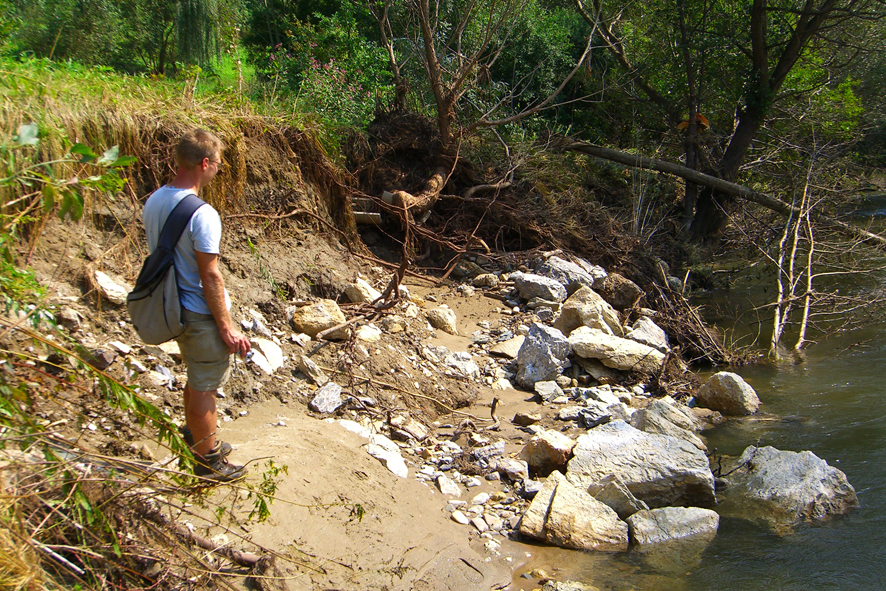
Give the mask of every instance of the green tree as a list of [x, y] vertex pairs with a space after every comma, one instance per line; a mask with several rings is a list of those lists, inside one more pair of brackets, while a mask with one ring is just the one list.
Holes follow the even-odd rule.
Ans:
[[[599, 23], [604, 44], [624, 72], [630, 75], [636, 95], [655, 106], [669, 133], [680, 140], [689, 165], [729, 181], [736, 181], [759, 135], [778, 112], [791, 103], [846, 77], [845, 63], [862, 45], [874, 22], [886, 13], [883, 3], [873, 0], [791, 0], [714, 3], [710, 0], [683, 0], [647, 3], [625, 7], [600, 0], [592, 0], [591, 5], [575, 0], [579, 13], [590, 23]], [[694, 212], [690, 229], [695, 237], [711, 236], [724, 226], [732, 201], [729, 197], [705, 188], [699, 192], [697, 203], [686, 203]], [[698, 124], [709, 122], [715, 133], [710, 145], [704, 146]], [[696, 117], [699, 112], [708, 114], [703, 121]]]

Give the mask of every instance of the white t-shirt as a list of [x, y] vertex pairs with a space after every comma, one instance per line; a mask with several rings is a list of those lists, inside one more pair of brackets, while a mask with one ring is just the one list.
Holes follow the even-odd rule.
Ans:
[[[183, 307], [193, 312], [204, 314], [211, 314], [204, 295], [196, 258], [195, 251], [211, 254], [219, 254], [222, 226], [220, 217], [216, 210], [207, 204], [197, 209], [178, 242], [174, 254], [174, 263], [177, 270], [179, 293]], [[149, 251], [153, 252], [157, 247], [161, 230], [171, 212], [178, 203], [193, 191], [165, 185], [153, 193], [146, 201], [143, 214], [143, 220], [147, 235]], [[225, 292], [225, 304], [228, 309], [232, 306], [226, 289]]]

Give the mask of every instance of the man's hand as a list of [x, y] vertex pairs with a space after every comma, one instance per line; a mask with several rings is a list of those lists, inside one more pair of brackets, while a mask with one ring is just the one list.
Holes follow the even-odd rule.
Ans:
[[232, 354], [239, 355], [242, 357], [251, 350], [251, 344], [246, 336], [237, 330], [232, 328], [228, 329], [221, 329], [220, 331], [222, 339], [228, 346]]

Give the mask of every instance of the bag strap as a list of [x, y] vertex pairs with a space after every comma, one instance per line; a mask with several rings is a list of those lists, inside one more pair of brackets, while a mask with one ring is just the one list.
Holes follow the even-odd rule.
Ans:
[[206, 203], [196, 195], [192, 193], [181, 200], [170, 213], [165, 222], [160, 234], [157, 248], [166, 250], [170, 252], [174, 250], [177, 243], [194, 213]]

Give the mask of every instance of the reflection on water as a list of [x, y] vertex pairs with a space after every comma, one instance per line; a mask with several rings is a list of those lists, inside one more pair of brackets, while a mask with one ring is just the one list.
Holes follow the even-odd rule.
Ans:
[[806, 364], [791, 367], [751, 366], [737, 370], [757, 391], [769, 420], [756, 418], [734, 421], [706, 433], [709, 448], [719, 454], [738, 455], [749, 445], [760, 444], [793, 451], [809, 450], [844, 472], [857, 492], [861, 507], [849, 515], [837, 517], [821, 525], [800, 527], [794, 535], [780, 537], [741, 519], [722, 518], [718, 535], [700, 555], [691, 552], [651, 557], [633, 553], [617, 555], [597, 555], [554, 549], [530, 548], [536, 559], [558, 568], [557, 580], [576, 580], [595, 585], [598, 589], [618, 591], [637, 590], [683, 591], [726, 590], [760, 591], [875, 590], [886, 589], [886, 396], [886, 327], [830, 337], [809, 350]]

